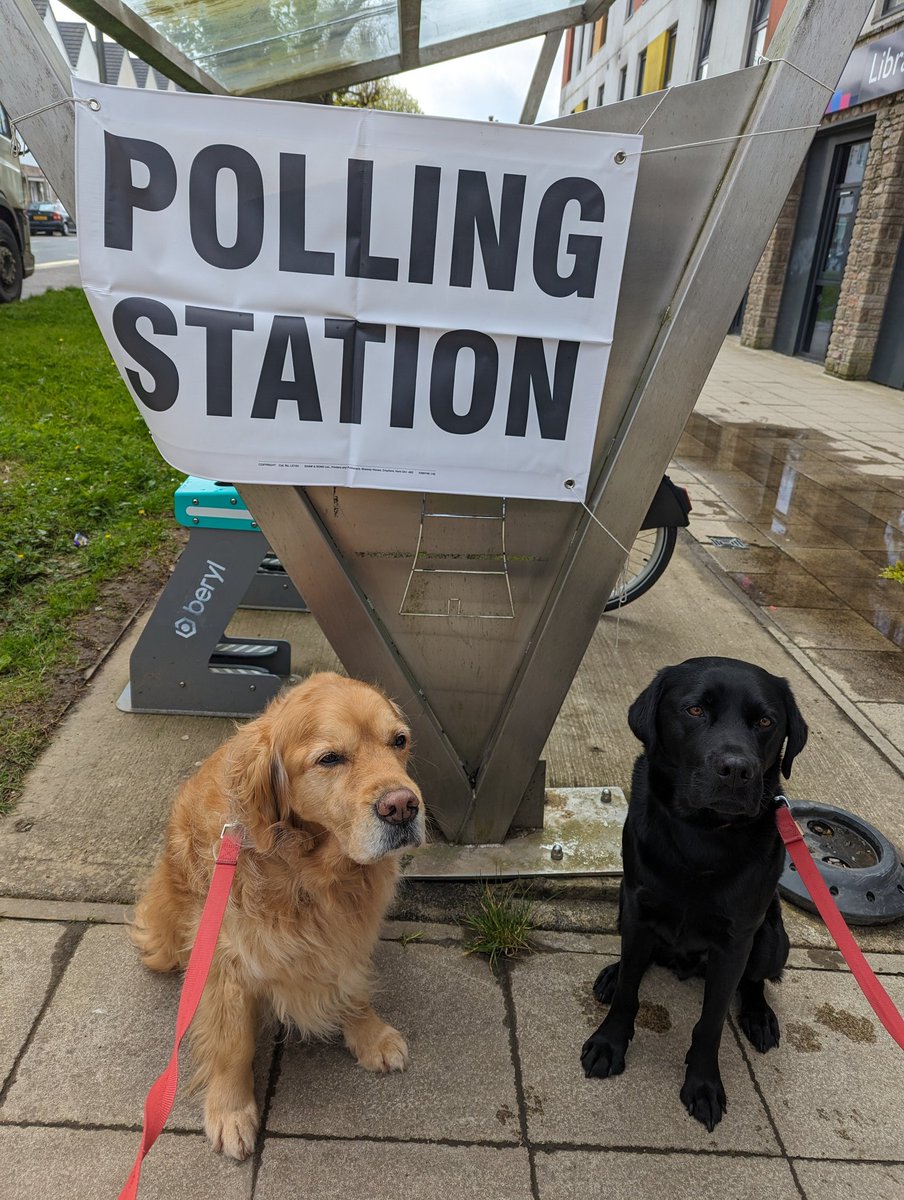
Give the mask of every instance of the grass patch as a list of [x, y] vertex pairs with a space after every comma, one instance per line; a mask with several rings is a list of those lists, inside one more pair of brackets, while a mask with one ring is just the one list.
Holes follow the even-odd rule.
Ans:
[[466, 953], [486, 954], [493, 969], [499, 957], [512, 958], [521, 953], [529, 953], [533, 948], [531, 934], [534, 928], [533, 916], [535, 905], [523, 885], [516, 882], [503, 885], [485, 885], [475, 911], [465, 917], [463, 923], [472, 935], [466, 943]]
[[880, 578], [894, 580], [904, 585], [904, 563], [897, 561], [894, 565], [885, 567], [880, 573]]
[[179, 546], [172, 514], [172, 492], [180, 476], [160, 458], [145, 425], [118, 374], [81, 290], [67, 288], [0, 308], [0, 792], [0, 812], [6, 811], [51, 726], [69, 701], [113, 624], [127, 616], [159, 581]]

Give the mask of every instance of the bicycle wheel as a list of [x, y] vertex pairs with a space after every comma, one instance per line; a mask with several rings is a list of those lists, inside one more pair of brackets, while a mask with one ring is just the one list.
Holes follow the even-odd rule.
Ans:
[[660, 528], [641, 530], [635, 539], [619, 580], [604, 608], [604, 612], [609, 612], [635, 600], [651, 588], [663, 574], [672, 556], [677, 541], [677, 528], [673, 526], [664, 526]]

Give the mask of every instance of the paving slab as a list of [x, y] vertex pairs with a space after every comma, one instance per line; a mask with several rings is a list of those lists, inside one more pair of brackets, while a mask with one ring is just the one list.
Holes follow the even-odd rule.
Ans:
[[342, 1137], [442, 1138], [511, 1143], [519, 1138], [514, 1074], [503, 994], [484, 959], [465, 956], [459, 947], [382, 943], [375, 958], [379, 987], [374, 1006], [379, 1015], [399, 1029], [408, 1041], [411, 1061], [406, 1072], [378, 1076], [359, 1068], [341, 1042], [300, 1044], [295, 1038], [286, 1047], [268, 1118], [268, 1129], [275, 1132]]
[[422, 1200], [433, 1197], [460, 1200], [532, 1200], [527, 1150], [478, 1146], [465, 1147], [397, 1142], [313, 1141], [296, 1139], [269, 1138], [265, 1145], [254, 1200]]
[[[129, 1174], [141, 1138], [134, 1132], [37, 1127], [21, 1128], [0, 1126], [0, 1177], [3, 1181], [3, 1194], [9, 1200], [108, 1200], [117, 1195]], [[249, 1200], [252, 1189], [252, 1163], [240, 1165], [213, 1153], [204, 1137], [163, 1134], [151, 1151], [141, 1171], [140, 1200]]]
[[[789, 1155], [833, 1159], [872, 1159], [895, 1160], [904, 1158], [904, 1111], [901, 1086], [901, 1051], [879, 1023], [852, 977], [838, 971], [788, 970], [773, 1002], [782, 1026], [781, 1046], [766, 1055], [750, 1054], [753, 1073]], [[882, 982], [899, 1009], [904, 1008], [904, 978], [886, 975]]]
[[[0, 1115], [4, 1121], [140, 1126], [146, 1092], [170, 1058], [181, 979], [177, 974], [162, 975], [144, 969], [122, 926], [90, 928], [84, 935], [22, 1060]], [[183, 1054], [181, 1090], [168, 1123], [171, 1129], [200, 1130], [203, 1124], [200, 1097], [184, 1095], [184, 1086], [191, 1074], [190, 1063]], [[259, 1097], [264, 1096], [270, 1056], [270, 1040], [263, 1037], [256, 1067]]]
[[786, 1160], [756, 1156], [732, 1158], [710, 1154], [654, 1153], [557, 1151], [536, 1153], [535, 1162], [540, 1200], [636, 1200], [640, 1197], [667, 1196], [671, 1200], [791, 1200], [801, 1200]]
[[900, 1200], [904, 1195], [904, 1162], [875, 1164], [861, 1163], [805, 1161], [796, 1160], [794, 1166], [807, 1200]]
[[43, 1004], [54, 974], [54, 952], [66, 926], [16, 921], [0, 921], [0, 1053], [0, 1088], [2, 1088]]
[[735, 1039], [728, 1033], [723, 1037], [720, 1065], [728, 1100], [728, 1112], [712, 1134], [688, 1114], [678, 1098], [685, 1072], [684, 1059], [702, 1003], [702, 981], [679, 982], [669, 972], [653, 967], [643, 981], [636, 1034], [630, 1049], [625, 1073], [606, 1080], [584, 1078], [579, 1059], [582, 1044], [598, 1025], [607, 1011], [593, 997], [591, 987], [598, 971], [613, 958], [561, 953], [517, 962], [511, 973], [530, 1139], [540, 1143], [592, 1145], [604, 1148], [640, 1147], [662, 1149], [737, 1151], [776, 1155], [781, 1152]]

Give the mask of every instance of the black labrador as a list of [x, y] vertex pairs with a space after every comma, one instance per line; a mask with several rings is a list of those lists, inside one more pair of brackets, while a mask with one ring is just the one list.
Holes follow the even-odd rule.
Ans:
[[638, 988], [651, 961], [672, 968], [680, 977], [705, 976], [703, 1010], [693, 1032], [681, 1098], [689, 1113], [712, 1131], [727, 1107], [717, 1059], [723, 1027], [735, 991], [740, 993], [740, 1027], [760, 1053], [779, 1044], [779, 1024], [764, 995], [764, 980], [779, 981], [790, 945], [782, 921], [777, 889], [784, 853], [773, 816], [780, 769], [786, 778], [807, 740], [807, 728], [787, 682], [754, 665], [733, 659], [706, 656], [663, 669], [629, 709], [629, 727], [645, 748], [635, 764], [630, 805], [623, 836], [623, 877], [618, 908], [623, 957], [601, 972], [593, 988], [598, 1001], [612, 1004], [604, 1021], [584, 1045], [581, 1060], [586, 1076], [605, 1077], [622, 1073], [638, 1007]]

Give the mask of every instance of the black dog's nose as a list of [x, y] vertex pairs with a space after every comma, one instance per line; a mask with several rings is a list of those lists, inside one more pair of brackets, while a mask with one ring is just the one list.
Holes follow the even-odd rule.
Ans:
[[755, 776], [755, 766], [750, 759], [736, 754], [724, 754], [716, 760], [715, 767], [718, 776], [733, 787], [738, 784], [750, 782]]
[[378, 801], [376, 805], [376, 812], [380, 819], [393, 824], [399, 824], [415, 819], [419, 809], [419, 801], [417, 797], [409, 788], [399, 788], [384, 794]]

